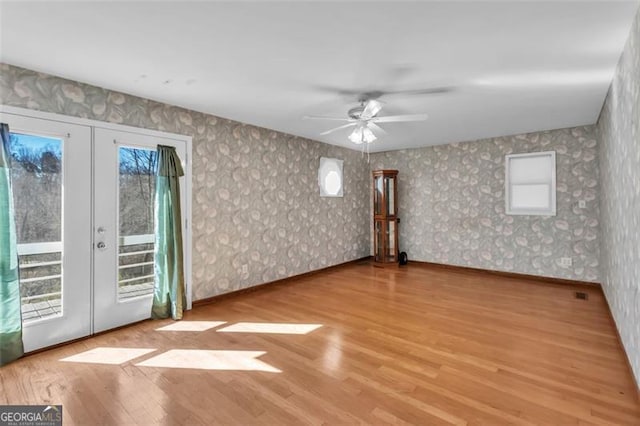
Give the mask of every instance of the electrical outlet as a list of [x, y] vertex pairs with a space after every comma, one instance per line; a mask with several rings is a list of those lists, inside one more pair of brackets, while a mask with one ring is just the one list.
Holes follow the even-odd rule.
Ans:
[[560, 258], [560, 265], [564, 267], [571, 267], [572, 265], [572, 258], [568, 257], [563, 257], [565, 258]]
[[578, 202], [578, 206], [581, 210], [582, 209], [586, 208], [586, 201], [584, 200], [579, 200]]
[[248, 272], [248, 266], [249, 265], [246, 264], [242, 265], [242, 272], [243, 274], [247, 274]]

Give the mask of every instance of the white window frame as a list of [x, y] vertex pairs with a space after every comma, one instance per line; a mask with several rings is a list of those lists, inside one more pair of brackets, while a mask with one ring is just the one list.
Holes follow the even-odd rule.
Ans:
[[[557, 211], [556, 200], [556, 151], [545, 151], [543, 152], [537, 152], [517, 154], [510, 154], [505, 156], [505, 210], [507, 215], [524, 215], [547, 216], [555, 216]], [[512, 185], [510, 181], [511, 171], [511, 159], [535, 158], [537, 157], [548, 157], [551, 162], [551, 176], [543, 181], [539, 180], [534, 180], [523, 184], [529, 184], [533, 185], [540, 184], [550, 184], [550, 193], [549, 208], [540, 209], [534, 208], [515, 208], [511, 206]], [[518, 183], [521, 185], [524, 183]]]
[[[318, 181], [320, 192], [320, 196], [323, 197], [339, 198], [343, 197], [344, 185], [343, 160], [332, 158], [320, 157], [318, 172]], [[324, 172], [328, 173], [333, 172], [337, 172], [340, 178], [340, 188], [338, 193], [334, 194], [327, 192], [324, 185]]]

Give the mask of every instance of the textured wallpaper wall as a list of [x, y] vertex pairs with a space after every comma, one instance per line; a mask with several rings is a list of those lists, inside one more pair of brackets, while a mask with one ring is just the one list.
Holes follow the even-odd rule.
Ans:
[[[400, 233], [400, 249], [407, 252], [409, 259], [577, 280], [598, 281], [598, 241], [599, 227], [597, 146], [594, 126], [588, 126], [416, 149], [372, 154], [371, 169], [398, 169]], [[508, 154], [551, 150], [557, 152], [557, 213], [555, 217], [505, 215], [504, 186], [504, 156]], [[560, 257], [572, 257], [574, 266], [564, 267], [560, 265]], [[586, 200], [586, 209], [578, 208], [578, 200]]]
[[[194, 300], [200, 299], [367, 256], [370, 250], [369, 227], [369, 173], [366, 161], [358, 152], [211, 116], [7, 65], [0, 64], [0, 104], [80, 117], [193, 136], [193, 280]], [[344, 159], [344, 198], [320, 198], [317, 183], [317, 171], [321, 155]], [[242, 264], [248, 264], [248, 274], [242, 274]]]
[[633, 367], [637, 383], [640, 383], [640, 10], [634, 23], [597, 125], [600, 140], [599, 157], [601, 168], [600, 178], [602, 191], [600, 202], [602, 227], [602, 284], [627, 353]]

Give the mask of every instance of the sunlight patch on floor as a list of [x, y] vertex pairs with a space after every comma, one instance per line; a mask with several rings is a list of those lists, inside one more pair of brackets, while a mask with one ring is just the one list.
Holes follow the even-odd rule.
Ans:
[[157, 328], [156, 331], [191, 331], [195, 332], [204, 331], [217, 327], [221, 325], [226, 324], [226, 321], [189, 321], [181, 320], [168, 325], [163, 327]]
[[321, 324], [310, 324], [288, 323], [262, 323], [241, 322], [216, 330], [220, 332], [260, 333], [281, 334], [296, 334], [298, 335], [307, 334], [321, 327]]
[[87, 363], [102, 364], [119, 365], [152, 352], [156, 351], [156, 349], [148, 348], [133, 348], [111, 347], [99, 347], [65, 358], [59, 360], [65, 362]]
[[173, 349], [139, 363], [135, 366], [149, 367], [172, 368], [198, 369], [209, 370], [226, 370], [259, 371], [280, 373], [280, 370], [256, 358], [267, 353], [262, 351], [207, 350], [181, 349]]

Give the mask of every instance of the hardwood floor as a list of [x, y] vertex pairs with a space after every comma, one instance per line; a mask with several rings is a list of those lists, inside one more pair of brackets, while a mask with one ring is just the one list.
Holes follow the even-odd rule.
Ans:
[[[587, 425], [640, 424], [640, 402], [600, 289], [549, 284], [534, 281], [415, 266], [400, 268], [377, 268], [364, 261], [223, 300], [189, 311], [179, 326], [213, 327], [198, 331], [157, 330], [173, 321], [149, 321], [27, 357], [0, 369], [0, 404], [63, 404], [64, 424], [337, 424], [536, 424]], [[118, 353], [97, 348], [146, 348], [148, 353]], [[76, 356], [115, 364], [60, 361]], [[589, 293], [588, 302], [574, 298], [575, 289]], [[290, 329], [280, 323], [309, 324]], [[194, 321], [222, 321], [226, 324], [207, 324]], [[259, 326], [237, 322], [268, 323]]]

